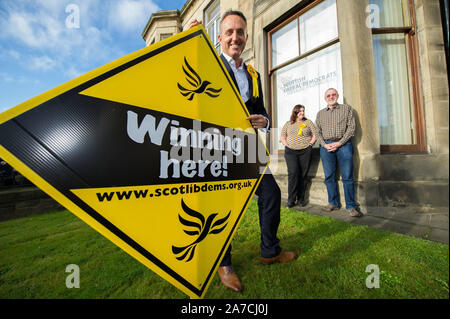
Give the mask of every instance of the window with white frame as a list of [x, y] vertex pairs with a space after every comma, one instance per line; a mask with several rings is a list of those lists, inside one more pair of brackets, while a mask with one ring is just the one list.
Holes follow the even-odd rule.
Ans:
[[220, 53], [220, 45], [218, 37], [220, 30], [220, 4], [219, 0], [214, 0], [206, 9], [204, 13], [204, 19], [205, 23], [204, 24], [207, 32], [217, 52]]
[[[272, 114], [275, 148], [280, 150], [285, 149], [279, 140], [282, 127], [289, 120], [293, 107], [298, 104], [305, 105], [305, 116], [314, 122], [318, 111], [326, 106], [324, 95], [326, 89], [333, 87], [342, 93], [342, 80], [340, 46], [337, 28], [337, 21], [336, 0], [317, 1], [310, 7], [301, 11], [269, 32], [270, 74], [272, 86]], [[339, 103], [343, 103], [342, 94], [339, 98]]]

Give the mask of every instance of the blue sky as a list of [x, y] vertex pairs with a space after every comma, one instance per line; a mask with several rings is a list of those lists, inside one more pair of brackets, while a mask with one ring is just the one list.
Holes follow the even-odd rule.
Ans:
[[0, 0], [0, 113], [29, 99], [85, 73], [144, 47], [145, 43], [141, 34], [152, 12], [171, 9], [181, 9], [186, 0]]

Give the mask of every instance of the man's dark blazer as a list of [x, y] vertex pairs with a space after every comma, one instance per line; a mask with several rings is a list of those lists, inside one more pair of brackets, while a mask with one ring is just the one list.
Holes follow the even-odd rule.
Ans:
[[[255, 99], [252, 95], [253, 87], [253, 82], [251, 77], [247, 70], [247, 66], [244, 62], [244, 68], [247, 78], [249, 86], [249, 91], [251, 96], [249, 100], [245, 103], [250, 114], [260, 114], [265, 116], [269, 121], [269, 117], [264, 106], [264, 102], [263, 98], [262, 87], [260, 79], [260, 75], [258, 72], [258, 77], [257, 81], [259, 89], [259, 97]], [[236, 87], [239, 91], [239, 87], [238, 85], [233, 71], [226, 58], [221, 53], [220, 57]]]
[[[261, 256], [265, 258], [270, 258], [276, 256], [282, 251], [277, 236], [277, 231], [280, 221], [281, 192], [279, 187], [269, 169], [268, 168], [255, 193], [258, 197], [258, 208], [261, 232]], [[245, 103], [250, 114], [260, 114], [269, 119], [264, 106], [261, 81], [260, 80], [260, 74], [258, 73], [259, 98], [252, 97]], [[234, 73], [225, 57], [221, 54], [220, 56], [237, 89], [239, 89]], [[230, 244], [223, 258], [220, 266], [229, 266], [232, 264], [231, 257], [231, 246]], [[252, 94], [253, 88], [253, 82], [251, 77], [247, 70], [247, 66], [243, 64], [248, 81], [250, 94]]]

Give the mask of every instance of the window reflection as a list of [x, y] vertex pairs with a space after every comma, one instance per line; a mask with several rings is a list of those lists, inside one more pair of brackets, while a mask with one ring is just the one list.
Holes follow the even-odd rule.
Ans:
[[297, 28], [297, 19], [294, 20], [276, 32], [272, 36], [272, 66], [274, 67], [283, 63], [299, 55], [298, 35]]
[[401, 27], [409, 25], [409, 18], [408, 13], [407, 2], [403, 0], [369, 0], [370, 4], [376, 6], [376, 10], [371, 13], [378, 15], [375, 20], [379, 21], [379, 25], [375, 27]]
[[300, 34], [300, 42], [301, 54], [316, 48], [325, 43], [338, 37], [336, 6], [335, 0], [328, 0], [323, 2], [300, 16], [299, 20]]
[[394, 144], [413, 144], [414, 129], [410, 98], [408, 72], [408, 67], [405, 36], [402, 34], [381, 34], [377, 35], [373, 35], [374, 56], [376, 79], [377, 98], [379, 123], [380, 141], [381, 145]]

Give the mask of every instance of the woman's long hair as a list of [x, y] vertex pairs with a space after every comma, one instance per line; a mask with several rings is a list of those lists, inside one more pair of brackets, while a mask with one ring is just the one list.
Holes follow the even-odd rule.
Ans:
[[[299, 105], [295, 105], [292, 111], [290, 119], [291, 124], [295, 123], [296, 121], [297, 116], [301, 109], [305, 110], [305, 106], [298, 104]], [[303, 120], [307, 120], [307, 119], [304, 115]]]

